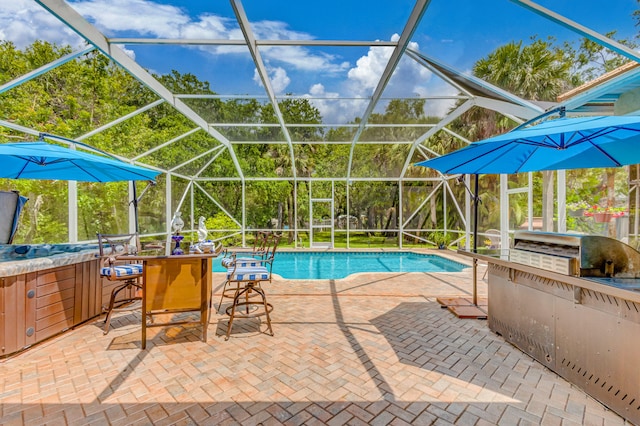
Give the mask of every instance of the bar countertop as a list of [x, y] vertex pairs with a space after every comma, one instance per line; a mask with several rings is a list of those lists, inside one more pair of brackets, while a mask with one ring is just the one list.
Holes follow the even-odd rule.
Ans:
[[471, 252], [464, 250], [458, 250], [457, 253], [461, 255], [477, 259], [479, 261], [504, 266], [513, 269], [541, 276], [550, 279], [562, 282], [586, 289], [596, 291], [618, 297], [635, 302], [640, 303], [640, 279], [598, 278], [581, 277], [559, 274], [559, 273], [509, 261], [508, 256], [492, 255]]

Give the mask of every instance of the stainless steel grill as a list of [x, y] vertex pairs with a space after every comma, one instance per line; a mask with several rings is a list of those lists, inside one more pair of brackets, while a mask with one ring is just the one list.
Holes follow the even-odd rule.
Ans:
[[512, 247], [509, 252], [509, 260], [515, 263], [523, 264], [563, 274], [582, 277], [617, 278], [640, 278], [640, 252], [625, 244], [615, 239], [596, 235], [580, 235], [525, 231], [516, 231]]
[[[524, 231], [515, 233], [509, 260], [497, 259], [488, 267], [488, 324], [491, 329], [550, 369], [585, 391], [634, 424], [640, 425], [640, 371], [637, 366], [637, 355], [640, 351], [640, 340], [629, 336], [640, 336], [640, 252], [617, 240], [597, 235], [577, 235]], [[555, 271], [555, 273], [517, 265], [517, 263]]]

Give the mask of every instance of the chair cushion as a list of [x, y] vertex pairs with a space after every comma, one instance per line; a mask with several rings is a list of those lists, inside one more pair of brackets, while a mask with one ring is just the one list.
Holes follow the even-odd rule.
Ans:
[[123, 277], [142, 274], [143, 270], [143, 264], [124, 264], [122, 265], [118, 265], [111, 267], [106, 266], [101, 268], [100, 275], [107, 276], [111, 276], [112, 270], [114, 270], [116, 277]]
[[254, 281], [269, 280], [269, 272], [266, 267], [252, 267], [250, 268], [236, 268], [235, 273], [232, 269], [227, 271], [227, 279], [230, 281]]
[[228, 268], [232, 268], [234, 265], [234, 260], [236, 265], [243, 268], [250, 267], [258, 267], [262, 265], [262, 262], [253, 258], [245, 257], [235, 259], [231, 257], [225, 258], [221, 261], [223, 267]]

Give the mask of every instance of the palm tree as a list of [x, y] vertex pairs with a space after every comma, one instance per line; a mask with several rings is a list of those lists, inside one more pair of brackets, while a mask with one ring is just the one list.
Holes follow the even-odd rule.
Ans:
[[[535, 39], [531, 44], [523, 46], [523, 42], [512, 42], [500, 47], [483, 59], [479, 60], [473, 67], [473, 74], [526, 100], [555, 101], [558, 95], [569, 89], [571, 84], [571, 64], [562, 50], [553, 47], [552, 42]], [[553, 230], [553, 172], [543, 172], [543, 224], [545, 230]], [[471, 135], [479, 139], [491, 136], [486, 134]], [[485, 130], [482, 126], [476, 130]], [[479, 118], [471, 116], [467, 118]]]

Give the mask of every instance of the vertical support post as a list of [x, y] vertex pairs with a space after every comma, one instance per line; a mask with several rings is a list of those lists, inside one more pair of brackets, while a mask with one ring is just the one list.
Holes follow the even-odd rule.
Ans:
[[[346, 213], [348, 219], [350, 216], [350, 192], [351, 180], [347, 178], [346, 183]], [[349, 220], [347, 220], [346, 233], [346, 246], [348, 250], [350, 247], [350, 229]]]
[[78, 240], [78, 214], [77, 203], [78, 199], [77, 194], [77, 181], [69, 181], [68, 184], [68, 237], [70, 243], [76, 243]]
[[242, 237], [242, 247], [246, 247], [246, 182], [243, 178], [242, 183]]
[[195, 185], [193, 183], [193, 179], [190, 183], [190, 229], [193, 229], [192, 230], [196, 228], [195, 224], [194, 215], [194, 189]]
[[[465, 221], [467, 225], [465, 228], [465, 250], [470, 251], [472, 246], [471, 245], [471, 237], [473, 234], [468, 225], [472, 222], [471, 210], [473, 201], [470, 192], [465, 190]], [[470, 175], [464, 175], [465, 184], [466, 188], [470, 188]]]
[[171, 177], [171, 173], [167, 173], [166, 176], [165, 208], [166, 222], [165, 220], [167, 237], [166, 238], [166, 242], [165, 255], [169, 255], [171, 252], [171, 231], [172, 209], [172, 191], [171, 184], [172, 180]]
[[[77, 181], [68, 181], [68, 239], [70, 243], [76, 243], [78, 240], [78, 206], [77, 185]], [[75, 150], [77, 145], [71, 144], [69, 148]], [[45, 140], [41, 136], [41, 140]]]
[[567, 229], [566, 228], [566, 170], [557, 170], [557, 209], [558, 225], [557, 232], [561, 233], [565, 233]]
[[[533, 216], [533, 173], [529, 171], [528, 176], [528, 207], [527, 212], [528, 218], [532, 218]], [[532, 231], [532, 220], [530, 220], [528, 224], [528, 230]]]
[[[403, 211], [403, 181], [399, 179], [398, 184], [398, 192], [399, 196], [398, 205], [398, 246], [401, 250], [403, 247]], [[445, 228], [445, 233], [447, 232], [446, 225], [447, 212], [446, 207], [446, 191], [443, 190], [443, 199], [445, 200], [444, 207], [444, 216], [445, 220], [444, 224]]]
[[509, 240], [509, 202], [510, 202], [508, 190], [508, 175], [502, 173], [500, 176], [500, 244], [500, 257], [503, 258], [503, 249], [506, 248]]
[[[554, 191], [554, 178], [555, 176], [554, 171], [542, 171], [543, 179], [543, 192], [542, 196], [543, 206], [542, 214], [543, 218], [543, 231], [549, 232], [553, 232], [554, 228], [553, 220], [554, 212], [554, 198], [555, 200]], [[530, 217], [530, 222], [531, 224], [534, 218]]]
[[[478, 222], [479, 190], [479, 176], [478, 174], [475, 175], [474, 192], [474, 222], [473, 229], [474, 227], [473, 246], [473, 253], [477, 253], [478, 226]], [[473, 261], [473, 289], [472, 302], [474, 306], [477, 306], [477, 260], [474, 256]]]
[[308, 191], [309, 201], [309, 209], [308, 213], [309, 217], [308, 223], [309, 229], [308, 228], [309, 244], [309, 248], [311, 248], [313, 244], [313, 214], [312, 191], [312, 183], [313, 182], [309, 181]]
[[[335, 181], [331, 179], [331, 216], [330, 214], [331, 220], [331, 249], [335, 248], [335, 237], [334, 239], [335, 231]], [[349, 222], [349, 218], [347, 215], [347, 223]]]
[[297, 247], [298, 237], [298, 206], [297, 199], [298, 183], [297, 179], [295, 180], [294, 181], [294, 197], [293, 201], [294, 217], [294, 222], [293, 224], [289, 224], [290, 228], [290, 230], [293, 226], [294, 238], [294, 247]]
[[[635, 169], [634, 178], [634, 185], [636, 193], [635, 204], [633, 207], [633, 235], [635, 238], [633, 246], [636, 250], [638, 247], [638, 235], [640, 224], [640, 219], [638, 207], [640, 206], [640, 185], [637, 183], [640, 182], [640, 166], [634, 164], [633, 166], [629, 166], [629, 168], [634, 167]], [[631, 214], [631, 209], [629, 209], [629, 214]], [[628, 173], [631, 174], [631, 172]], [[631, 199], [631, 197], [628, 198]]]

